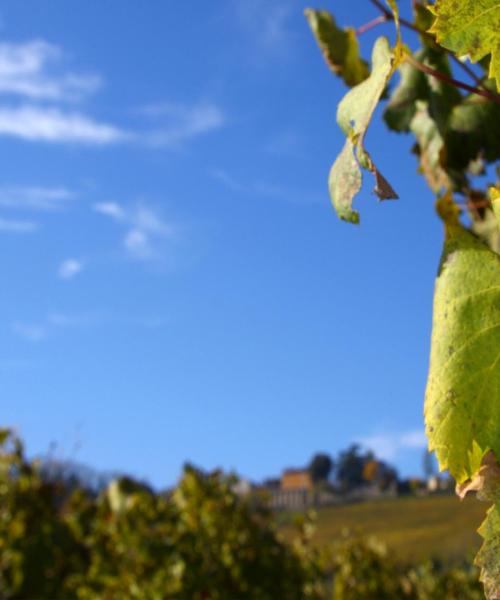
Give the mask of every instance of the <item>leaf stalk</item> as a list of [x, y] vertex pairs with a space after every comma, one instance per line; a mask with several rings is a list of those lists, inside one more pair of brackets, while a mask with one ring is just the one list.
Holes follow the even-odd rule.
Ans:
[[410, 54], [406, 54], [406, 60], [416, 68], [421, 71], [434, 77], [439, 80], [474, 94], [487, 98], [487, 99], [500, 104], [500, 96], [487, 90], [471, 86], [463, 82], [450, 77], [445, 74], [430, 67], [418, 61]]

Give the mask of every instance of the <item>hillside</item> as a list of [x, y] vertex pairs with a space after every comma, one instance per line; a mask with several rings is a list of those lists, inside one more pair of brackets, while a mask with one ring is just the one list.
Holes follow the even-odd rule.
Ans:
[[[433, 556], [449, 563], [472, 557], [478, 548], [482, 540], [475, 531], [483, 520], [487, 505], [478, 501], [474, 498], [467, 498], [461, 502], [455, 496], [434, 496], [423, 498], [399, 498], [323, 508], [318, 511], [317, 526], [313, 541], [319, 545], [323, 545], [335, 540], [345, 528], [368, 535], [373, 535], [383, 542], [403, 561], [424, 560]], [[285, 524], [284, 531], [285, 535], [290, 531], [289, 526]]]

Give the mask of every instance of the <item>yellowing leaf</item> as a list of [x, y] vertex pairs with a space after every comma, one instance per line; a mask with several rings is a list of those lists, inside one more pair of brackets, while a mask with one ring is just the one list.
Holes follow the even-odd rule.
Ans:
[[377, 169], [370, 156], [364, 147], [364, 137], [375, 109], [394, 69], [394, 58], [386, 38], [380, 36], [374, 46], [372, 56], [372, 71], [368, 79], [359, 84], [349, 91], [339, 104], [337, 114], [337, 122], [348, 138], [341, 152], [331, 169], [329, 179], [330, 195], [339, 217], [347, 221], [355, 223], [359, 222], [359, 214], [352, 209], [352, 200], [361, 188], [362, 178], [360, 166], [372, 172], [375, 178], [375, 192], [380, 199], [389, 199], [398, 197], [390, 185]]
[[468, 55], [474, 63], [491, 53], [490, 71], [489, 76], [496, 79], [498, 90], [500, 86], [500, 0], [436, 0], [435, 4], [430, 7], [436, 18], [429, 32], [435, 34], [437, 42], [460, 56]]
[[306, 9], [304, 13], [327, 64], [333, 72], [343, 78], [347, 85], [354, 86], [367, 78], [369, 74], [368, 65], [360, 56], [358, 42], [353, 28], [342, 29], [338, 28], [332, 15], [327, 11]]
[[484, 542], [475, 560], [476, 564], [481, 567], [481, 574], [480, 579], [483, 583], [486, 597], [489, 600], [497, 600], [500, 596], [500, 504], [496, 503], [490, 509], [485, 520], [479, 530], [480, 535], [484, 538]]
[[500, 457], [500, 257], [459, 224], [456, 212], [442, 205], [439, 210], [446, 220], [446, 238], [439, 272], [436, 283], [430, 364], [425, 403], [425, 417], [430, 450], [435, 450], [441, 469], [448, 469], [459, 484], [475, 476], [481, 465], [484, 455], [490, 450]]

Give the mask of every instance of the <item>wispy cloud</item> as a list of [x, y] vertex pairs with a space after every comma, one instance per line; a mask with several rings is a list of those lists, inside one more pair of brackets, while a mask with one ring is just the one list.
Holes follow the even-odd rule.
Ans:
[[122, 221], [126, 220], [126, 215], [125, 211], [118, 203], [114, 202], [103, 202], [94, 204], [93, 209], [97, 212], [104, 215], [112, 218], [118, 221]]
[[134, 130], [94, 118], [81, 109], [69, 108], [67, 103], [73, 103], [89, 97], [97, 91], [101, 84], [101, 78], [94, 74], [81, 74], [59, 68], [65, 66], [65, 55], [62, 49], [44, 40], [33, 40], [23, 43], [0, 43], [0, 97], [5, 99], [0, 105], [0, 135], [16, 138], [31, 142], [82, 144], [102, 146], [125, 142], [160, 147], [173, 147], [220, 128], [226, 122], [222, 109], [213, 103], [176, 104], [162, 103], [145, 107], [138, 112], [149, 119], [149, 127]]
[[22, 209], [40, 211], [51, 211], [58, 210], [64, 207], [70, 199], [74, 197], [74, 193], [63, 187], [47, 187], [25, 186], [2, 186], [0, 189], [0, 207], [11, 209]]
[[317, 198], [309, 193], [300, 194], [297, 190], [291, 190], [282, 185], [267, 181], [259, 180], [248, 182], [240, 181], [223, 169], [212, 169], [207, 172], [210, 177], [234, 193], [255, 196], [289, 202], [296, 203], [308, 203]]
[[59, 278], [66, 280], [73, 279], [77, 275], [84, 269], [84, 265], [83, 261], [72, 258], [70, 258], [63, 261], [60, 265], [57, 272]]
[[65, 331], [84, 330], [97, 326], [107, 325], [113, 327], [140, 327], [150, 329], [162, 329], [172, 321], [164, 315], [121, 315], [113, 311], [102, 310], [78, 313], [54, 311], [47, 314], [37, 322], [29, 322], [17, 320], [10, 324], [11, 332], [31, 343], [38, 343], [47, 340], [57, 334]]
[[427, 440], [424, 432], [419, 429], [400, 432], [383, 433], [365, 437], [359, 439], [358, 442], [368, 449], [372, 450], [379, 457], [386, 460], [392, 460], [396, 458], [401, 451], [411, 449], [424, 449], [427, 445]]
[[84, 74], [68, 70], [66, 56], [61, 48], [42, 39], [36, 39], [20, 43], [0, 42], [0, 135], [32, 142], [104, 146], [120, 143], [131, 143], [154, 147], [175, 147], [222, 127], [226, 119], [221, 108], [212, 103], [177, 104], [162, 103], [146, 107], [141, 112], [143, 117], [149, 119], [148, 127], [140, 127], [133, 129], [94, 118], [86, 110], [71, 108], [67, 105], [88, 98], [101, 87], [101, 78], [95, 74]]
[[0, 43], [0, 93], [20, 96], [33, 100], [73, 101], [96, 91], [100, 84], [100, 78], [96, 75], [84, 75], [72, 72], [66, 72], [58, 73], [54, 68], [63, 63], [64, 54], [60, 48], [43, 40], [33, 40], [25, 43]]
[[81, 113], [64, 111], [56, 107], [46, 107], [31, 105], [26, 105], [19, 107], [0, 107], [0, 134], [19, 138], [29, 141], [39, 141], [55, 143], [78, 143], [100, 145], [110, 144], [130, 140], [133, 136], [117, 127], [105, 123], [101, 123]]
[[290, 40], [292, 34], [289, 24], [290, 17], [293, 13], [293, 8], [290, 3], [282, 0], [275, 0], [271, 3], [264, 0], [235, 0], [234, 4], [236, 17], [241, 27], [248, 37], [255, 51], [251, 54], [253, 58], [257, 55], [262, 63], [262, 58], [268, 59], [274, 57], [286, 57], [290, 55], [290, 51], [293, 46]]
[[226, 123], [226, 117], [220, 107], [211, 103], [202, 103], [191, 105], [186, 105], [166, 103], [142, 107], [138, 112], [155, 119], [157, 123], [155, 131], [144, 134], [144, 139], [152, 145], [161, 146], [176, 146], [197, 137], [219, 129]]
[[64, 53], [61, 48], [42, 40], [32, 40], [24, 43], [0, 43], [0, 97], [4, 97], [8, 100], [0, 106], [0, 135], [14, 137], [33, 142], [71, 143], [95, 144], [100, 145], [120, 142], [131, 137], [119, 127], [98, 121], [80, 111], [64, 109], [62, 104], [78, 101], [96, 92], [102, 80], [96, 75], [87, 75], [56, 69], [64, 63]]
[[80, 328], [89, 326], [95, 323], [99, 320], [99, 315], [95, 313], [73, 314], [57, 312], [53, 312], [48, 314], [37, 323], [18, 321], [11, 322], [11, 328], [14, 333], [20, 337], [30, 342], [37, 343], [45, 340], [56, 330], [72, 328]]
[[233, 192], [272, 197], [284, 197], [288, 196], [287, 191], [280, 185], [260, 180], [249, 182], [243, 182], [237, 179], [223, 169], [211, 169], [207, 172], [211, 178], [220, 183], [229, 190]]
[[11, 324], [12, 331], [21, 337], [31, 342], [39, 342], [45, 339], [47, 335], [47, 331], [44, 326], [35, 324], [30, 324], [16, 321]]
[[59, 312], [52, 312], [46, 316], [46, 322], [48, 326], [64, 328], [81, 327], [90, 325], [95, 323], [101, 319], [101, 315], [97, 313], [89, 313], [75, 314]]
[[33, 221], [18, 220], [14, 220], [10, 219], [0, 218], [0, 232], [20, 234], [27, 234], [32, 233], [38, 230], [39, 224]]
[[146, 260], [160, 258], [156, 248], [156, 241], [163, 239], [173, 240], [177, 231], [177, 227], [161, 218], [153, 209], [142, 204], [135, 208], [125, 207], [115, 202], [96, 203], [92, 208], [97, 212], [111, 219], [127, 229], [123, 239], [123, 245], [130, 257], [137, 259]]

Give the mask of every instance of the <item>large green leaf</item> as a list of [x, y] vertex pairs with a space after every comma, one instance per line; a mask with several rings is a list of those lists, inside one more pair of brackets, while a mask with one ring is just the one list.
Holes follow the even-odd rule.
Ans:
[[491, 58], [489, 76], [496, 79], [498, 89], [500, 89], [500, 0], [436, 0], [435, 4], [430, 7], [436, 18], [433, 25], [429, 31], [435, 35], [439, 44], [453, 51], [460, 56], [468, 55], [474, 63], [491, 53]]
[[362, 178], [360, 166], [372, 172], [375, 178], [375, 192], [380, 199], [386, 199], [397, 198], [397, 194], [378, 170], [364, 147], [364, 137], [375, 109], [394, 70], [394, 57], [389, 47], [389, 43], [385, 37], [379, 37], [374, 46], [372, 56], [372, 71], [368, 79], [359, 84], [349, 91], [339, 104], [337, 112], [337, 122], [347, 137], [344, 147], [331, 169], [329, 179], [329, 188], [333, 203], [340, 218], [355, 223], [359, 222], [359, 214], [352, 209], [352, 200], [361, 188]]
[[480, 535], [484, 538], [484, 542], [476, 558], [476, 564], [481, 567], [481, 576], [480, 578], [484, 585], [486, 597], [492, 600], [500, 598], [500, 504], [496, 504], [490, 508], [486, 519], [479, 530]]
[[447, 216], [445, 245], [435, 289], [434, 310], [430, 366], [425, 403], [426, 427], [431, 451], [435, 449], [441, 469], [448, 469], [459, 483], [473, 477], [479, 469], [484, 455], [490, 450], [500, 457], [500, 257], [459, 224], [450, 207], [442, 204], [441, 211], [448, 210], [452, 214]]
[[336, 24], [334, 18], [328, 11], [307, 9], [304, 12], [316, 40], [324, 56], [326, 63], [333, 72], [343, 78], [347, 85], [354, 86], [368, 77], [369, 73], [368, 64], [359, 56], [359, 47], [354, 28], [339, 29]]

